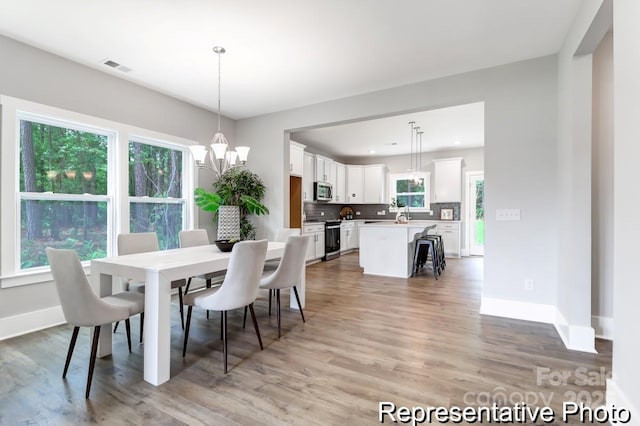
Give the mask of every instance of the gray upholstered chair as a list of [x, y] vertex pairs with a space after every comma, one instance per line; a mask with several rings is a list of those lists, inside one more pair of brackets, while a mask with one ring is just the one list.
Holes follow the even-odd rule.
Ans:
[[[118, 255], [126, 255], [144, 253], [148, 252], [159, 251], [159, 244], [156, 232], [146, 232], [144, 233], [139, 233], [119, 234], [117, 238]], [[123, 286], [126, 291], [135, 292], [144, 294], [145, 290], [145, 283], [141, 281], [134, 281], [126, 278], [123, 282]], [[182, 328], [184, 329], [184, 322], [182, 298], [182, 287], [187, 282], [184, 280], [179, 280], [171, 282], [171, 289], [178, 288], [179, 304]], [[144, 322], [144, 315], [141, 315], [141, 321], [140, 342], [142, 342]], [[118, 324], [114, 328], [114, 332], [116, 331]]]
[[303, 322], [306, 322], [296, 286], [299, 282], [305, 265], [305, 258], [306, 252], [310, 239], [310, 235], [295, 235], [288, 237], [285, 247], [284, 253], [280, 261], [278, 268], [270, 275], [263, 277], [260, 282], [260, 289], [269, 289], [269, 314], [271, 310], [271, 291], [275, 292], [277, 311], [278, 337], [281, 338], [281, 313], [280, 290], [287, 288], [293, 288]]
[[80, 327], [94, 327], [94, 331], [85, 396], [89, 397], [101, 326], [107, 324], [125, 319], [129, 351], [131, 351], [130, 324], [129, 319], [132, 315], [142, 313], [144, 308], [144, 296], [140, 294], [125, 292], [106, 297], [100, 298], [93, 293], [76, 252], [72, 250], [46, 248], [46, 253], [66, 321], [74, 327], [63, 372], [63, 379], [66, 376], [77, 338]]
[[[280, 228], [276, 233], [274, 241], [277, 242], [286, 242], [289, 236], [301, 235], [301, 228]], [[280, 262], [280, 259], [273, 259], [265, 262], [264, 273], [271, 273], [276, 270]], [[276, 293], [269, 289], [269, 315], [271, 315], [271, 307], [273, 298]]]
[[[179, 236], [180, 246], [181, 248], [202, 246], [206, 245], [210, 245], [208, 234], [205, 229], [196, 229], [190, 230], [180, 231]], [[192, 278], [204, 279], [206, 282], [206, 288], [210, 288], [212, 278], [219, 275], [215, 273], [209, 273], [211, 274], [206, 274], [188, 278], [184, 293], [187, 294], [189, 290]]]
[[263, 347], [258, 325], [256, 319], [253, 304], [257, 297], [258, 287], [266, 256], [268, 243], [266, 239], [258, 241], [243, 241], [234, 245], [231, 255], [225, 279], [220, 287], [190, 293], [184, 296], [184, 303], [188, 306], [183, 351], [183, 358], [186, 354], [192, 310], [193, 305], [208, 310], [222, 311], [222, 330], [224, 365], [224, 372], [227, 373], [227, 312], [231, 310], [246, 307], [250, 309], [254, 326], [261, 350]]

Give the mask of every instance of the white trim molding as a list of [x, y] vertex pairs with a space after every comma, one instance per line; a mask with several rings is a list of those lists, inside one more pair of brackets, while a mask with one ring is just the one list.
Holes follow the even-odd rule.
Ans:
[[591, 324], [595, 331], [596, 337], [599, 338], [613, 341], [614, 319], [610, 317], [592, 316]]
[[611, 379], [607, 379], [606, 388], [606, 405], [609, 410], [615, 406], [619, 410], [623, 408], [629, 410], [631, 414], [630, 421], [625, 425], [634, 426], [640, 426], [640, 410], [632, 404], [630, 400], [626, 397], [618, 386], [615, 380]]
[[25, 313], [10, 317], [0, 318], [0, 340], [8, 339], [14, 337], [33, 332], [58, 325], [66, 323], [61, 306], [55, 306], [49, 308]]
[[504, 299], [490, 298], [482, 296], [481, 303], [480, 314], [494, 316], [531, 321], [553, 324], [556, 317], [556, 307], [552, 305], [541, 304], [508, 300]]
[[595, 350], [595, 333], [593, 328], [584, 326], [570, 325], [554, 305], [525, 302], [494, 298], [490, 298], [482, 296], [481, 303], [480, 314], [551, 324], [553, 324], [567, 349], [591, 353], [597, 353]]
[[554, 325], [564, 344], [567, 349], [572, 350], [590, 353], [598, 353], [595, 349], [595, 332], [593, 328], [589, 326], [582, 326], [569, 324], [563, 314], [556, 308], [556, 318]]

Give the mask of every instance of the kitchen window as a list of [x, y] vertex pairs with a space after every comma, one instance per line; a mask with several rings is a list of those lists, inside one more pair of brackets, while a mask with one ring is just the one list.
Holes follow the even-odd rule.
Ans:
[[196, 226], [192, 198], [185, 198], [195, 187], [195, 169], [188, 157], [187, 146], [196, 142], [60, 109], [5, 96], [0, 96], [2, 120], [0, 155], [2, 174], [0, 229], [0, 287], [4, 288], [52, 280], [45, 252], [46, 247], [69, 248], [77, 252], [88, 273], [89, 260], [115, 255], [115, 242], [118, 233], [157, 231], [162, 249], [178, 247], [178, 231]]
[[[410, 211], [430, 211], [430, 173], [425, 172], [419, 173], [390, 174], [390, 198], [396, 199], [397, 204], [408, 207]], [[390, 208], [390, 211], [398, 211], [394, 208]]]

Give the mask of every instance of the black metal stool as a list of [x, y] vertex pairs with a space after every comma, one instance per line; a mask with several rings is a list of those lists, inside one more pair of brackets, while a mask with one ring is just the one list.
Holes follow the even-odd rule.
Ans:
[[438, 245], [437, 238], [433, 238], [430, 236], [422, 236], [415, 240], [415, 245], [416, 243], [413, 264], [412, 276], [416, 275], [419, 269], [425, 265], [429, 256], [429, 252], [431, 252], [432, 267], [435, 279], [437, 280], [441, 272], [439, 264], [439, 258], [437, 246]]

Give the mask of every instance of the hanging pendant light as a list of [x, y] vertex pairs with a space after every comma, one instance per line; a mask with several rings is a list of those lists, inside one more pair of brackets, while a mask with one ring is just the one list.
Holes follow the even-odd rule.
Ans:
[[[226, 52], [225, 48], [216, 45], [213, 50], [218, 56], [218, 88], [217, 111], [217, 130], [212, 139], [210, 145], [210, 152], [205, 146], [199, 145], [193, 145], [189, 147], [196, 163], [199, 168], [206, 168], [211, 170], [216, 174], [218, 178], [231, 168], [237, 166], [238, 159], [241, 165], [245, 165], [248, 158], [249, 146], [239, 146], [234, 150], [230, 149], [229, 144], [221, 129], [221, 55]], [[205, 164], [208, 156], [211, 165]]]

